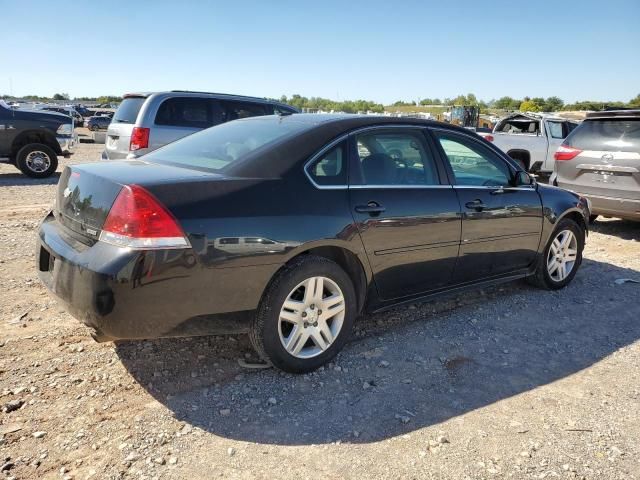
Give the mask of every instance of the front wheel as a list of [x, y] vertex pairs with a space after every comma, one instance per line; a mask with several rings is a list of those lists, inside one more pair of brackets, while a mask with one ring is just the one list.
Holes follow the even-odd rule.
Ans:
[[528, 279], [535, 285], [547, 289], [560, 289], [569, 284], [575, 276], [582, 260], [582, 254], [584, 246], [585, 232], [576, 222], [570, 219], [563, 219], [558, 223], [547, 244], [543, 253], [539, 259], [536, 273]]
[[43, 144], [30, 144], [21, 148], [18, 152], [16, 158], [16, 166], [26, 175], [33, 178], [45, 178], [50, 176], [56, 171], [58, 164], [57, 156], [54, 150], [48, 146]]
[[341, 349], [348, 339], [357, 313], [354, 287], [348, 275], [334, 262], [322, 257], [310, 255], [299, 258], [280, 272], [266, 291], [250, 330], [250, 339], [258, 354], [278, 368], [291, 373], [305, 373], [316, 369], [331, 360]]

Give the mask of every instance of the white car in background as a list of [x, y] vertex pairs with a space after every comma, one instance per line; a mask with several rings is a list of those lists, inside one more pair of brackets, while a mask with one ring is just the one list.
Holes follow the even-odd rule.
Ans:
[[552, 174], [554, 167], [554, 154], [563, 141], [579, 123], [548, 114], [518, 113], [507, 117], [498, 122], [492, 133], [476, 132], [493, 143], [521, 165], [527, 171], [547, 176]]

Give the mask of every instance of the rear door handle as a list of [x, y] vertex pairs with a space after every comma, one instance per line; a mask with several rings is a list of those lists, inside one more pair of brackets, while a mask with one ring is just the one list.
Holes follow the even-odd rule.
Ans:
[[488, 207], [480, 199], [476, 199], [476, 200], [469, 202], [468, 201], [465, 205], [468, 209], [472, 209], [477, 211], [481, 211]]
[[372, 201], [365, 205], [359, 205], [355, 206], [355, 211], [359, 213], [367, 213], [373, 216], [378, 215], [386, 210], [386, 208], [377, 203]]

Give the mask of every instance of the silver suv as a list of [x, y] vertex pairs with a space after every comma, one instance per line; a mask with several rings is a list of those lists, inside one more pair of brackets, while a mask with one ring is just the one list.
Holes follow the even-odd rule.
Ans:
[[126, 94], [114, 115], [107, 131], [105, 150], [102, 155], [103, 160], [135, 158], [195, 132], [229, 121], [242, 118], [265, 115], [297, 113], [299, 111], [291, 106], [264, 99], [234, 95], [173, 90], [167, 92]]
[[598, 215], [611, 216], [631, 220], [640, 221], [640, 110], [622, 110], [614, 111], [591, 113], [565, 140], [555, 154], [554, 172], [550, 180], [554, 185], [574, 191], [588, 198], [591, 203], [592, 221]]

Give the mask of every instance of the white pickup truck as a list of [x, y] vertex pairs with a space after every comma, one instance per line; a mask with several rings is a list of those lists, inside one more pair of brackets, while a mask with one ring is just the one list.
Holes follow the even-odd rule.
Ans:
[[516, 161], [529, 172], [545, 175], [549, 175], [553, 172], [554, 160], [554, 153], [566, 137], [579, 123], [547, 114], [518, 113], [507, 117], [497, 123], [492, 133], [478, 133], [492, 142]]

